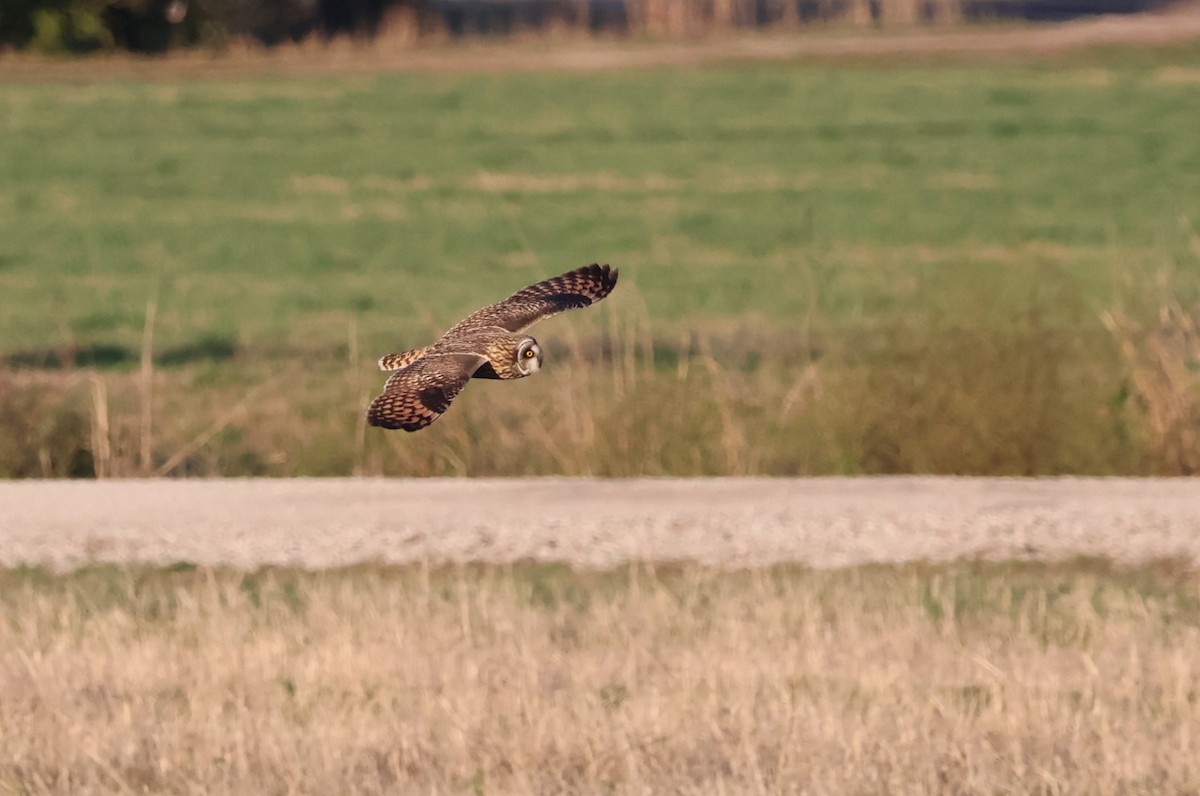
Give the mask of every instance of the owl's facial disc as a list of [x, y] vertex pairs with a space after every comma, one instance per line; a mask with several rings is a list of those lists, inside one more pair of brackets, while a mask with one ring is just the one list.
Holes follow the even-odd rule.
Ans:
[[527, 338], [518, 345], [516, 359], [516, 368], [522, 376], [528, 376], [538, 371], [542, 363], [542, 350], [536, 341], [532, 338]]

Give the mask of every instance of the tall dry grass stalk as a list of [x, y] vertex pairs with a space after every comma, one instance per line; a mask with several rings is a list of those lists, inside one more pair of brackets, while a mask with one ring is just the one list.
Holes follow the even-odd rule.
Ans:
[[109, 414], [107, 392], [103, 377], [93, 371], [89, 376], [92, 400], [92, 447], [95, 475], [98, 479], [112, 476], [112, 457], [110, 439]]
[[747, 475], [747, 469], [745, 460], [746, 438], [742, 428], [739, 409], [736, 405], [736, 392], [739, 384], [732, 380], [713, 355], [711, 345], [706, 337], [700, 336], [700, 351], [703, 363], [709, 375], [713, 398], [718, 411], [721, 423], [721, 441], [724, 452], [725, 471], [732, 475]]
[[1151, 453], [1164, 471], [1191, 474], [1200, 473], [1200, 306], [1189, 310], [1174, 299], [1161, 305], [1156, 322], [1150, 323], [1137, 321], [1121, 311], [1109, 311], [1102, 314], [1103, 322], [1118, 344], [1133, 392], [1143, 411], [1151, 439]]
[[886, 569], [818, 573], [784, 569], [735, 573], [632, 565], [622, 573], [582, 574], [541, 567], [269, 572], [94, 570], [59, 578], [32, 571], [0, 574], [0, 790], [36, 794], [71, 792], [373, 793], [901, 793], [924, 794], [1023, 793], [1193, 793], [1200, 789], [1200, 613], [1200, 590], [1193, 576], [1163, 571], [1123, 575], [1089, 567]]
[[154, 371], [153, 344], [154, 324], [157, 311], [157, 297], [152, 295], [147, 301], [141, 349], [139, 382], [140, 388], [140, 470], [143, 475], [150, 475], [153, 470], [153, 391]]
[[[365, 407], [368, 403], [371, 396], [364, 382], [363, 369], [361, 360], [358, 315], [351, 315], [348, 322], [348, 358], [347, 365], [349, 369], [347, 376], [348, 383], [353, 384], [360, 404]], [[358, 416], [354, 431], [354, 456], [353, 475], [362, 476], [366, 474], [365, 446], [367, 423], [366, 414], [363, 410]]]

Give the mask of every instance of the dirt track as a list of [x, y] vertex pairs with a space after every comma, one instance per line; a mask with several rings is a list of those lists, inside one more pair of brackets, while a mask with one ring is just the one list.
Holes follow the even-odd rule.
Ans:
[[319, 568], [364, 562], [557, 560], [584, 566], [609, 566], [629, 559], [688, 560], [733, 567], [791, 561], [818, 567], [837, 567], [878, 561], [945, 560], [965, 557], [1054, 559], [1079, 555], [1106, 556], [1125, 563], [1178, 555], [1200, 564], [1200, 480], [875, 478], [871, 479], [733, 479], [605, 481], [554, 479], [524, 480], [391, 480], [61, 481], [0, 483], [0, 565], [35, 564], [70, 567], [90, 561], [189, 562], [247, 567], [277, 563]]

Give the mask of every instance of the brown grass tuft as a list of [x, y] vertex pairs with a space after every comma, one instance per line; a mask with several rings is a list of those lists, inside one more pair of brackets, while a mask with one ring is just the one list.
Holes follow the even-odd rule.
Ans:
[[1120, 311], [1105, 312], [1102, 316], [1105, 325], [1118, 343], [1133, 394], [1139, 405], [1149, 433], [1148, 451], [1161, 472], [1188, 474], [1200, 473], [1200, 305], [1188, 310], [1179, 301], [1172, 299], [1162, 304], [1156, 322], [1140, 322]]

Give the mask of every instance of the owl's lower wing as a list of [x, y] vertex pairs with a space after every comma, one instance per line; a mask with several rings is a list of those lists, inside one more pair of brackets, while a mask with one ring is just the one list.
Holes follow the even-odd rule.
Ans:
[[429, 425], [448, 409], [449, 405], [470, 379], [472, 375], [487, 359], [482, 355], [461, 353], [457, 354], [437, 354], [425, 356], [392, 375], [385, 384], [383, 392], [372, 401], [367, 410], [367, 419], [370, 424], [388, 429], [419, 430]]
[[480, 309], [453, 327], [447, 334], [487, 327], [499, 327], [512, 332], [521, 332], [537, 322], [569, 310], [588, 306], [608, 296], [617, 283], [618, 270], [606, 265], [592, 264], [543, 281], [522, 289], [503, 301]]

